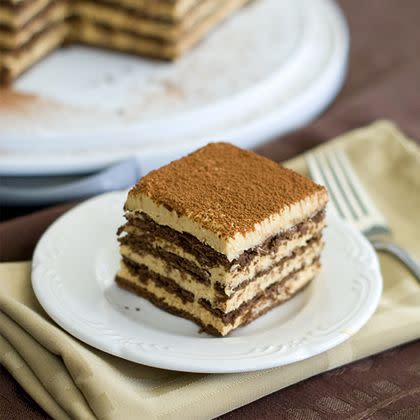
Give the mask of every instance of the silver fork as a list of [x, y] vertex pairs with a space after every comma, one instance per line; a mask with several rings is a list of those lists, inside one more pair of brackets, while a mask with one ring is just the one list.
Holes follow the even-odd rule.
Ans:
[[388, 252], [400, 260], [412, 273], [420, 283], [420, 265], [404, 249], [392, 242], [391, 230], [384, 217], [375, 206], [352, 167], [350, 162], [342, 149], [337, 146], [332, 146], [325, 149], [306, 153], [305, 157], [310, 174], [314, 181], [325, 186], [329, 192], [330, 200], [330, 207], [341, 217], [355, 225], [368, 239], [376, 250]]

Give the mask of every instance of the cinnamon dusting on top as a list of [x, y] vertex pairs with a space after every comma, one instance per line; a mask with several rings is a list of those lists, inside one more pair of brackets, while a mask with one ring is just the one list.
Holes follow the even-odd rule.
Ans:
[[281, 212], [284, 208], [307, 198], [316, 193], [322, 193], [325, 189], [297, 173], [253, 152], [244, 150], [227, 143], [211, 143], [187, 156], [171, 163], [144, 176], [130, 192], [130, 195], [145, 194], [155, 202], [180, 215], [188, 217], [203, 227], [224, 237], [232, 237], [238, 232], [244, 234], [254, 229], [254, 225], [275, 214]]

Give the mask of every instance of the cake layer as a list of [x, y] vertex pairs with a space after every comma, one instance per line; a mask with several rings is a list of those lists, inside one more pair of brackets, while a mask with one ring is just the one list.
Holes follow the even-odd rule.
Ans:
[[56, 0], [48, 5], [45, 9], [34, 18], [29, 21], [22, 29], [16, 30], [1, 29], [1, 24], [0, 27], [0, 48], [6, 48], [11, 50], [20, 48], [30, 41], [37, 34], [47, 30], [54, 25], [63, 21], [67, 15], [67, 0]]
[[177, 57], [200, 41], [206, 33], [249, 0], [228, 0], [220, 4], [221, 6], [198, 22], [191, 30], [175, 42], [170, 42], [161, 40], [154, 38], [142, 36], [129, 31], [117, 30], [106, 25], [94, 22], [88, 19], [78, 18], [73, 21], [70, 41], [83, 43], [130, 53], [165, 59], [173, 59]]
[[60, 23], [51, 27], [35, 36], [29, 43], [25, 44], [25, 47], [15, 51], [2, 51], [2, 60], [0, 64], [0, 84], [6, 84], [10, 82], [36, 62], [60, 45], [65, 37], [67, 30], [66, 23]]
[[144, 212], [158, 224], [168, 226], [177, 231], [189, 233], [232, 261], [246, 250], [255, 247], [280, 231], [286, 230], [308, 218], [313, 216], [325, 207], [328, 197], [325, 189], [304, 177], [252, 152], [246, 151], [224, 143], [210, 144], [188, 156], [148, 174], [129, 192], [125, 206], [127, 213]]
[[121, 269], [116, 278], [117, 283], [122, 287], [143, 297], [164, 310], [194, 321], [210, 334], [223, 336], [235, 329], [250, 322], [291, 297], [308, 284], [319, 271], [320, 265], [318, 261], [311, 265], [291, 274], [283, 280], [273, 284], [261, 294], [232, 312], [225, 314], [218, 310], [211, 308], [205, 300], [197, 301], [192, 299], [189, 294], [183, 295], [173, 290], [166, 284], [165, 280], [147, 270], [147, 268], [139, 269], [135, 267], [129, 267], [122, 261]]
[[120, 251], [122, 256], [133, 265], [145, 266], [154, 273], [170, 280], [178, 287], [193, 295], [196, 300], [200, 299], [204, 299], [210, 303], [212, 307], [216, 308], [225, 312], [229, 312], [236, 309], [245, 302], [249, 301], [272, 284], [283, 279], [291, 273], [311, 264], [319, 258], [323, 245], [322, 241], [318, 239], [313, 241], [304, 247], [296, 249], [293, 253], [279, 260], [274, 261], [269, 268], [259, 271], [252, 277], [250, 277], [236, 288], [229, 297], [210, 284], [202, 282], [197, 278], [196, 274], [184, 266], [181, 258], [181, 266], [176, 262], [154, 256], [150, 254], [141, 254], [133, 252], [129, 247], [122, 245]]

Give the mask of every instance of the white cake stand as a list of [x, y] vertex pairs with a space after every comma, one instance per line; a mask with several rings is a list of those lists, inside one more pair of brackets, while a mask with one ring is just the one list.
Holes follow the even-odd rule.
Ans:
[[164, 63], [131, 56], [76, 46], [58, 50], [36, 66], [16, 82], [12, 91], [0, 93], [0, 175], [52, 175], [94, 171], [130, 156], [137, 156], [142, 173], [177, 157], [210, 141], [227, 140], [244, 147], [252, 147], [267, 139], [303, 125], [320, 113], [334, 98], [341, 86], [345, 75], [349, 41], [346, 22], [333, 0], [259, 0], [252, 3], [226, 22], [190, 53], [175, 63]]

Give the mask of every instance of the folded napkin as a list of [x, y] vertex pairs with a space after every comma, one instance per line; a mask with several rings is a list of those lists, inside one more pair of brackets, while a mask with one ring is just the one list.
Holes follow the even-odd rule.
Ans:
[[[80, 342], [58, 327], [41, 308], [32, 291], [30, 280], [31, 262], [0, 264], [0, 361], [31, 396], [54, 418], [112, 419], [151, 418], [205, 418], [214, 417], [280, 389], [317, 374], [385, 350], [400, 344], [420, 338], [420, 286], [407, 270], [390, 256], [381, 255], [380, 259], [384, 282], [384, 291], [379, 308], [365, 327], [343, 344], [327, 352], [303, 361], [285, 366], [256, 372], [236, 374], [196, 374], [168, 371], [135, 364], [104, 353]], [[393, 228], [396, 241], [409, 250], [418, 258], [420, 254], [418, 231], [420, 224], [420, 149], [402, 135], [395, 126], [388, 122], [382, 121], [339, 137], [333, 141], [343, 145], [365, 185]], [[301, 156], [288, 162], [288, 166], [305, 174], [307, 168]], [[331, 142], [320, 147], [330, 147]]]

